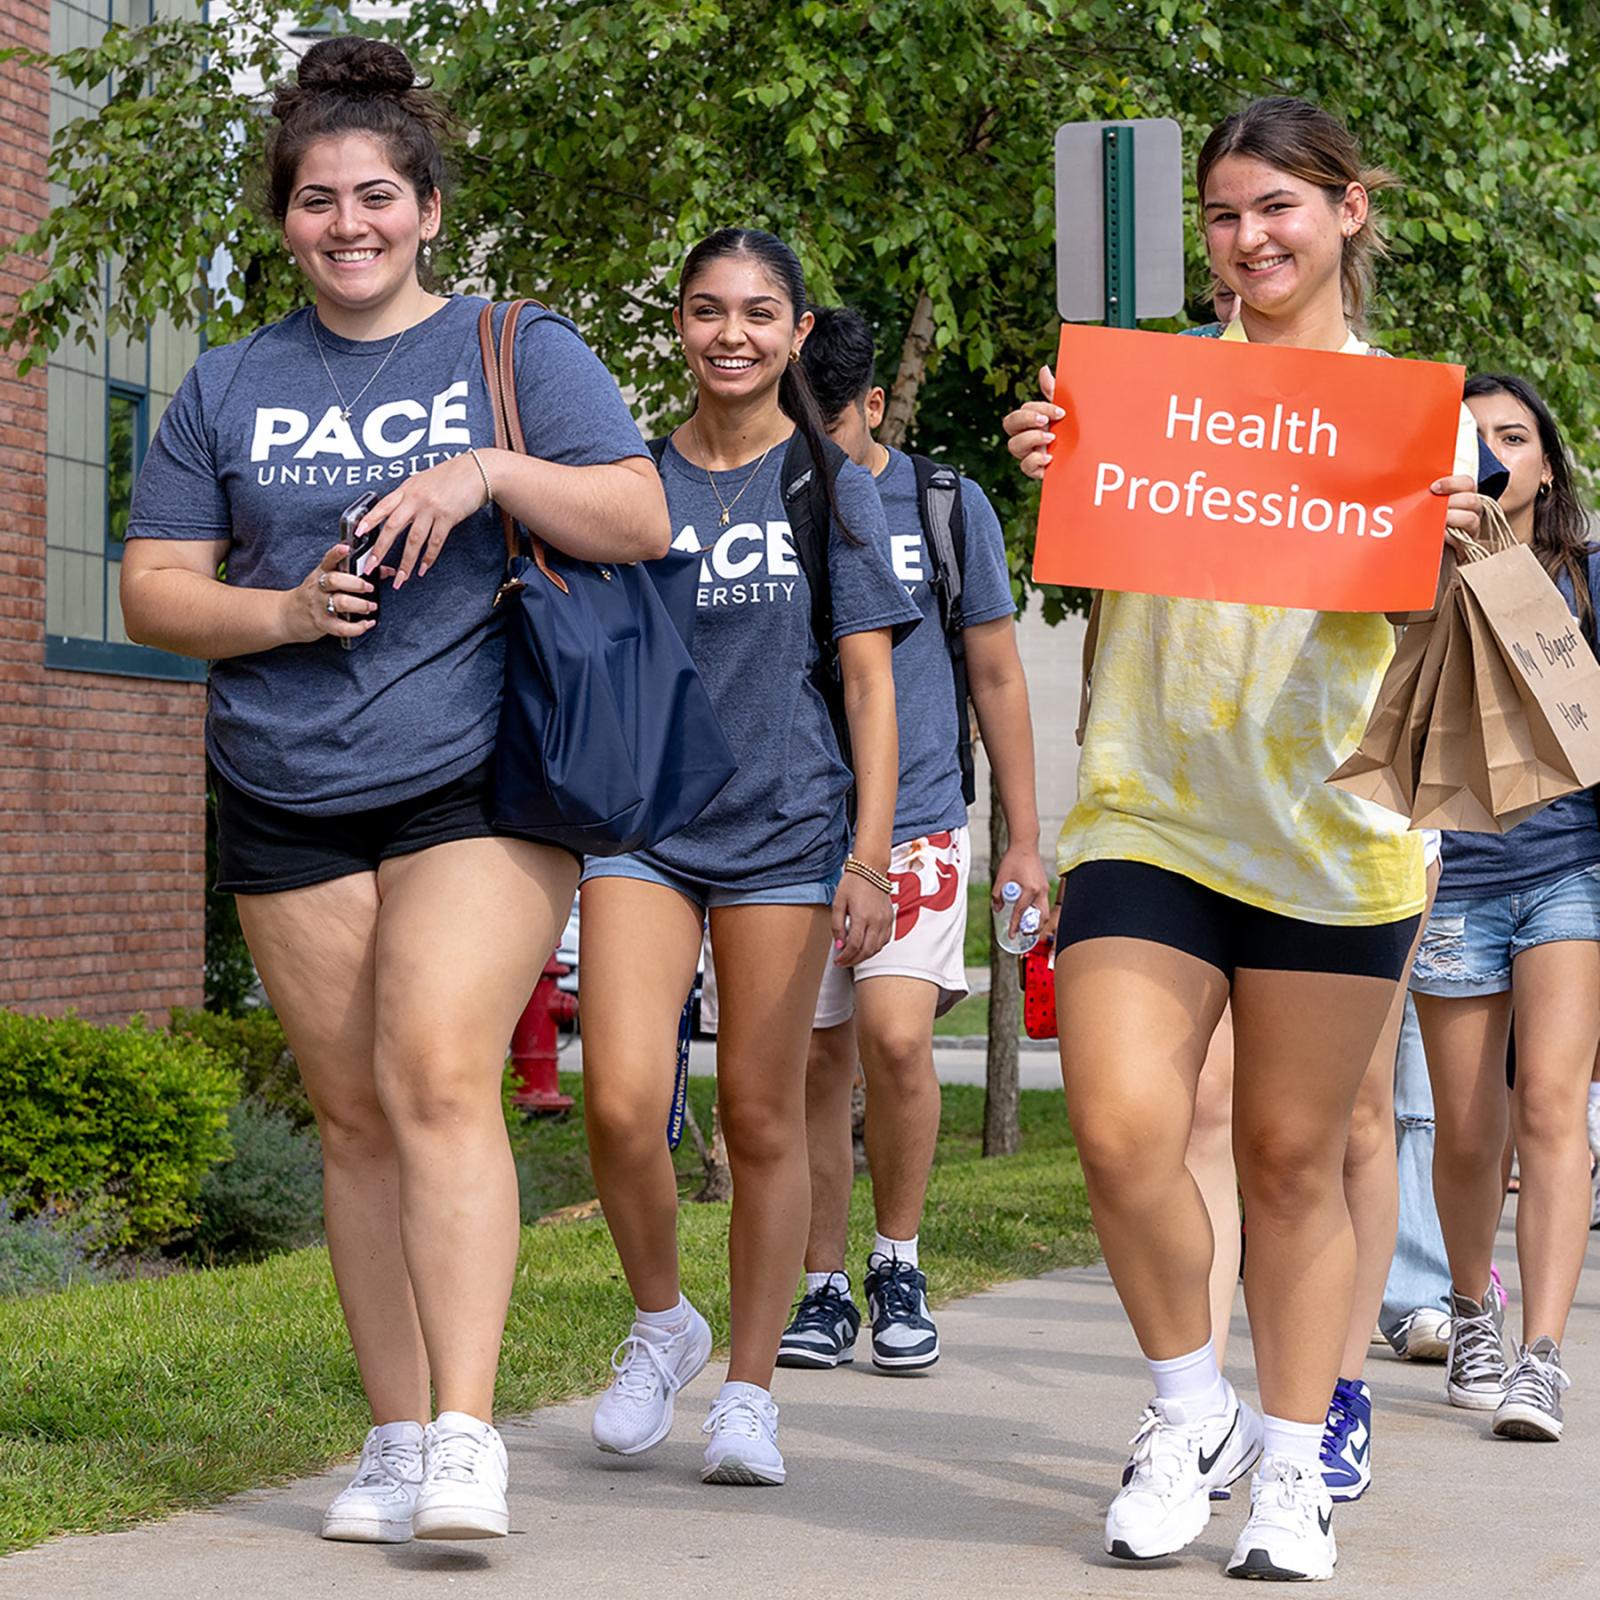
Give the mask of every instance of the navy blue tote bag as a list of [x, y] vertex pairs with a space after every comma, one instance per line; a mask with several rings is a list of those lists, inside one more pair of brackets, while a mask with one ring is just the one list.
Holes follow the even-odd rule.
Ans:
[[[735, 773], [736, 763], [685, 641], [693, 619], [697, 555], [675, 551], [659, 562], [610, 565], [581, 561], [548, 547], [501, 508], [508, 568], [494, 604], [506, 615], [506, 680], [496, 742], [493, 820], [496, 827], [563, 845], [586, 855], [610, 856], [657, 844], [695, 819]], [[517, 320], [528, 300], [505, 307], [496, 342], [493, 305], [484, 307], [479, 324], [480, 347], [494, 416], [497, 447], [525, 452], [515, 389], [514, 345]]]

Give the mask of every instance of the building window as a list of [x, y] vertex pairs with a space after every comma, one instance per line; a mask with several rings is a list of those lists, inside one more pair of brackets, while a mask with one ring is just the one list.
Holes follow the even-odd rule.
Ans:
[[[133, 490], [144, 452], [163, 410], [201, 349], [198, 333], [179, 331], [161, 317], [141, 333], [110, 336], [100, 327], [91, 342], [65, 338], [47, 363], [45, 665], [52, 668], [185, 680], [204, 679], [205, 664], [132, 643], [122, 625], [118, 587]], [[51, 47], [59, 52], [98, 44], [110, 24], [137, 25], [156, 15], [178, 14], [190, 6], [189, 0], [51, 0]], [[98, 110], [105, 95], [56, 78], [50, 86], [52, 126]], [[59, 186], [52, 188], [52, 204], [66, 204], [71, 197]], [[109, 274], [102, 290], [108, 299], [115, 287]]]
[[130, 515], [134, 484], [143, 461], [147, 438], [148, 394], [129, 386], [112, 383], [108, 387], [107, 438], [107, 501], [106, 512], [107, 556], [113, 559], [120, 559]]

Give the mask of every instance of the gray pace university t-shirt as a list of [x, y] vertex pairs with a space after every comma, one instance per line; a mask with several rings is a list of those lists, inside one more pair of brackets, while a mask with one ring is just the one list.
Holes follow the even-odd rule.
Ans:
[[[817, 658], [809, 589], [794, 554], [780, 485], [785, 445], [776, 445], [745, 488], [749, 469], [717, 475], [724, 502], [739, 494], [729, 526], [720, 525], [720, 508], [703, 468], [690, 464], [669, 441], [661, 465], [676, 548], [702, 552], [692, 652], [739, 765], [735, 775], [699, 818], [642, 858], [697, 885], [761, 889], [824, 881], [838, 872], [848, 851], [845, 799], [852, 777], [840, 756], [825, 704], [807, 674]], [[889, 567], [884, 514], [868, 472], [847, 462], [837, 478], [838, 509], [860, 544], [851, 544], [833, 526], [828, 545], [835, 636], [914, 624], [920, 616]]]
[[[347, 425], [314, 341], [309, 308], [200, 357], [162, 418], [136, 487], [127, 537], [229, 541], [226, 581], [239, 586], [290, 590], [302, 581], [336, 540], [341, 511], [368, 488], [384, 495], [407, 477], [494, 438], [476, 331], [482, 299], [458, 296], [407, 332], [380, 373], [377, 368], [395, 341], [349, 342], [317, 326], [328, 363], [344, 395], [353, 398], [375, 373]], [[497, 512], [485, 507], [454, 528], [436, 564], [397, 592], [380, 584], [378, 625], [346, 652], [333, 637], [214, 662], [210, 669], [206, 748], [224, 778], [272, 805], [307, 814], [340, 814], [400, 801], [448, 783], [488, 759], [494, 741], [503, 678], [503, 620], [490, 607], [503, 571], [504, 545]], [[590, 466], [648, 453], [615, 382], [568, 320], [530, 307], [517, 328], [517, 395], [529, 452], [557, 463]]]
[[[961, 787], [957, 748], [959, 727], [952, 665], [931, 579], [913, 461], [900, 451], [890, 450], [888, 463], [875, 479], [886, 518], [892, 567], [925, 620], [893, 655], [901, 766], [893, 837], [897, 844], [966, 825], [967, 814]], [[965, 530], [962, 606], [963, 626], [976, 626], [1015, 613], [1001, 526], [982, 490], [964, 475], [960, 481]]]

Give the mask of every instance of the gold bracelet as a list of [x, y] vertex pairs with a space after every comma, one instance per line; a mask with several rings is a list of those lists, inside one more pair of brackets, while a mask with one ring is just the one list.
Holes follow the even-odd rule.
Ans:
[[887, 895], [893, 895], [893, 884], [888, 876], [850, 854], [845, 862], [843, 870], [861, 876]]
[[467, 446], [467, 452], [474, 461], [479, 471], [485, 490], [485, 507], [493, 501], [492, 487], [485, 467], [475, 447]]

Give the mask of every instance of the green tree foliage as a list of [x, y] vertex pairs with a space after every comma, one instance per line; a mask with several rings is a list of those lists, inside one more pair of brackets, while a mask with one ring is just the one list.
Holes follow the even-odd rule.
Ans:
[[[1600, 129], [1596, 26], [1591, 5], [1361, 0], [1246, 7], [1209, 0], [574, 0], [420, 0], [389, 30], [430, 70], [467, 130], [440, 268], [446, 281], [536, 294], [569, 311], [656, 421], [671, 421], [688, 398], [667, 322], [675, 270], [689, 244], [716, 225], [768, 225], [797, 245], [819, 300], [856, 302], [875, 319], [895, 408], [918, 447], [947, 455], [985, 481], [1007, 518], [1019, 577], [1026, 565], [1032, 498], [997, 452], [998, 417], [1054, 347], [1052, 130], [1063, 120], [1152, 115], [1177, 117], [1191, 158], [1213, 122], [1256, 93], [1306, 94], [1342, 114], [1403, 186], [1389, 201], [1395, 252], [1371, 324], [1394, 351], [1523, 371], [1546, 389], [1592, 466], [1600, 454], [1579, 426], [1599, 397]], [[169, 23], [108, 39], [57, 64], [78, 82], [114, 81], [108, 110], [60, 134], [53, 169], [75, 196], [26, 247], [51, 254], [48, 274], [15, 314], [10, 331], [27, 348], [48, 349], [71, 319], [93, 309], [110, 252], [124, 260], [112, 316], [132, 325], [162, 309], [208, 321], [214, 339], [283, 312], [295, 293], [274, 229], [255, 220], [238, 199], [263, 135], [263, 115], [228, 92], [228, 71], [271, 54], [261, 27]], [[226, 296], [207, 290], [205, 268], [225, 238], [233, 258]], [[1198, 296], [1207, 281], [1197, 227], [1190, 225], [1190, 277]]]

